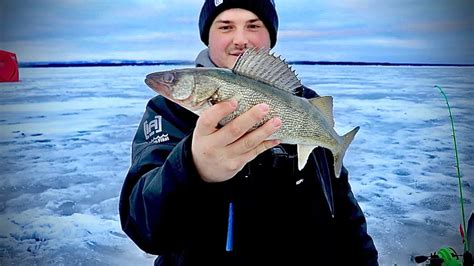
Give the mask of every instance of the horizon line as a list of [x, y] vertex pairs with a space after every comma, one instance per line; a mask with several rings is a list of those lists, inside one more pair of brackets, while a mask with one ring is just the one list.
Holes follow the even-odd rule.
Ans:
[[[54, 67], [93, 67], [116, 66], [136, 66], [159, 65], [194, 65], [194, 60], [128, 60], [109, 59], [105, 60], [84, 60], [62, 61], [49, 61], [27, 62], [19, 62], [19, 68], [38, 68], [45, 67], [43, 68]], [[323, 61], [301, 60], [290, 60], [286, 61], [289, 65], [341, 65], [364, 66], [440, 66], [463, 67], [474, 67], [474, 64], [444, 63], [401, 63], [379, 62], [351, 61]]]

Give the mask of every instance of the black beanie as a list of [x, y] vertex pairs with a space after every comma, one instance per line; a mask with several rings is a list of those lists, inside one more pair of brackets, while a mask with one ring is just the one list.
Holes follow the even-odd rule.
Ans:
[[270, 34], [271, 45], [272, 49], [276, 44], [278, 25], [278, 18], [273, 0], [206, 0], [201, 10], [199, 22], [200, 37], [204, 44], [208, 45], [210, 27], [215, 18], [222, 12], [228, 9], [235, 8], [241, 8], [252, 12], [263, 22]]

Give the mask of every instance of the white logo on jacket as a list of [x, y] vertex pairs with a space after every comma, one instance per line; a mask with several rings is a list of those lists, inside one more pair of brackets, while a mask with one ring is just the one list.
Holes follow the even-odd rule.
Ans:
[[153, 120], [149, 121], [147, 120], [145, 121], [143, 126], [145, 138], [148, 141], [154, 143], [161, 143], [167, 141], [169, 141], [169, 135], [167, 134], [160, 134], [162, 131], [162, 117], [158, 115], [156, 116], [155, 116]]

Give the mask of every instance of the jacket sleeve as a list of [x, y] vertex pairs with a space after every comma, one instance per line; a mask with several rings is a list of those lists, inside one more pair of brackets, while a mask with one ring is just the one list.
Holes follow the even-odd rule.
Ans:
[[211, 185], [200, 179], [191, 158], [191, 130], [187, 130], [178, 124], [183, 122], [183, 117], [178, 118], [170, 111], [161, 105], [166, 104], [166, 100], [160, 99], [149, 102], [132, 144], [132, 156], [131, 166], [126, 177], [120, 196], [119, 210], [122, 228], [127, 235], [144, 251], [154, 254], [161, 254], [178, 248], [186, 243], [186, 236], [190, 228], [189, 223], [193, 208], [193, 204], [201, 193], [206, 193], [206, 188]]
[[348, 170], [343, 166], [340, 178], [333, 178], [335, 187], [336, 188], [334, 192], [336, 207], [336, 211], [335, 215], [337, 219], [337, 226], [340, 231], [341, 247], [346, 256], [350, 256], [355, 265], [378, 265], [378, 254], [372, 239], [367, 232], [367, 226], [365, 217], [351, 189], [348, 179]]

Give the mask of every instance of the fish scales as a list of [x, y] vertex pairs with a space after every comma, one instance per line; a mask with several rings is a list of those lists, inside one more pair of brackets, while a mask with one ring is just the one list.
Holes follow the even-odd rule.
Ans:
[[[236, 76], [230, 71], [225, 70], [212, 72], [215, 77], [210, 79], [202, 75], [203, 81], [198, 85], [207, 88], [219, 83], [219, 97], [217, 102], [228, 100], [235, 97], [238, 101], [238, 109], [221, 121], [221, 125], [225, 125], [230, 121], [256, 105], [262, 103], [266, 103], [271, 107], [268, 113], [259, 124], [255, 125], [253, 130], [273, 117], [279, 117], [282, 121], [282, 125], [279, 131], [269, 138], [276, 139], [281, 139], [286, 143], [294, 144], [299, 143], [309, 144], [313, 143], [314, 135], [316, 131], [320, 136], [324, 136], [322, 128], [316, 123], [312, 123], [311, 114], [307, 110], [313, 108], [310, 104], [302, 98], [294, 97], [286, 92], [246, 77]], [[322, 141], [329, 141], [329, 137]]]

